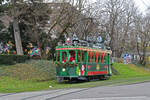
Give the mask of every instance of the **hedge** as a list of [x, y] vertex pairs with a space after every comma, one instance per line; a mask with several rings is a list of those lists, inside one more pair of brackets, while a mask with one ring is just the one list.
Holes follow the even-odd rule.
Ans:
[[25, 62], [25, 61], [30, 59], [30, 57], [26, 55], [9, 55], [3, 54], [1, 55], [0, 56], [0, 64], [9, 65], [16, 64], [17, 63], [21, 63]]

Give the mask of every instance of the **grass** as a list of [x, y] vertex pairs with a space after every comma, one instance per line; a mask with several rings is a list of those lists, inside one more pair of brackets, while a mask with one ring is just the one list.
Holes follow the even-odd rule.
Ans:
[[55, 65], [52, 61], [40, 60], [32, 60], [25, 63], [19, 64], [14, 65], [0, 66], [0, 76], [6, 76], [19, 79], [20, 80], [26, 80], [39, 81], [54, 80], [56, 77], [55, 72], [56, 74], [56, 69]]
[[26, 81], [16, 79], [8, 77], [1, 77], [0, 82], [0, 92], [3, 93], [1, 92], [5, 93], [18, 92], [31, 91], [40, 90], [47, 89], [48, 85], [49, 87], [49, 82], [48, 81], [46, 82], [40, 82]]
[[[97, 81], [88, 82], [80, 83], [57, 83], [55, 79], [52, 78], [52, 79], [48, 81], [46, 80], [42, 81], [38, 81], [32, 80], [34, 78], [28, 79], [19, 79], [17, 76], [16, 78], [11, 76], [10, 78], [9, 74], [4, 74], [6, 73], [0, 75], [0, 92], [3, 93], [21, 92], [30, 91], [34, 91], [54, 89], [72, 88], [86, 88], [99, 86], [110, 85], [115, 85], [128, 84], [135, 83], [139, 82], [148, 81], [150, 80], [150, 72], [145, 70], [143, 67], [138, 67], [134, 65], [130, 64], [129, 65], [125, 65], [120, 63], [117, 63], [113, 64], [114, 68], [121, 74], [119, 75], [113, 75], [109, 80]], [[5, 69], [6, 70], [4, 71], [8, 71], [6, 69], [10, 69], [15, 66], [14, 65], [12, 66], [0, 66], [0, 70]], [[37, 63], [37, 67], [41, 62], [42, 61], [37, 62], [34, 64], [33, 63], [35, 63], [34, 60], [32, 63], [34, 65], [36, 65]], [[44, 68], [44, 62], [42, 62], [42, 65]], [[43, 69], [42, 70], [44, 72], [48, 72]], [[31, 62], [26, 63], [29, 64], [31, 64]], [[49, 86], [52, 86], [52, 88], [49, 88]], [[47, 63], [46, 64], [47, 66]]]
[[138, 67], [132, 64], [127, 64], [129, 65], [118, 63], [114, 63], [113, 65], [116, 70], [121, 74], [119, 75], [115, 76], [117, 75], [112, 76], [113, 80], [115, 78], [126, 78], [137, 77], [146, 76], [150, 76], [150, 71], [145, 70], [145, 68], [143, 67], [138, 66]]
[[[71, 83], [73, 84], [67, 83], [57, 83], [55, 80], [51, 81], [40, 82], [26, 81], [19, 80], [6, 77], [3, 77], [0, 81], [0, 92], [3, 93], [22, 92], [31, 91], [49, 90], [56, 89], [73, 88], [87, 88], [100, 86], [113, 85], [131, 84], [133, 83], [142, 82], [150, 80], [150, 77], [148, 76], [144, 76], [142, 77], [131, 78], [121, 79], [113, 79], [113, 78], [109, 80], [97, 81], [88, 82], [80, 83]], [[52, 88], [49, 88], [49, 86], [52, 86]]]

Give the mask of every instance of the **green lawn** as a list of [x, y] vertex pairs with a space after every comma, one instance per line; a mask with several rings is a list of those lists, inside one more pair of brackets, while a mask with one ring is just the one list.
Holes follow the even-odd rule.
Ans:
[[[24, 80], [20, 80], [16, 78], [13, 77], [3, 76], [0, 77], [0, 92], [3, 93], [21, 92], [30, 91], [35, 91], [51, 89], [71, 88], [83, 88], [99, 86], [109, 85], [113, 85], [128, 84], [139, 82], [148, 81], [150, 80], [150, 72], [145, 70], [143, 67], [136, 67], [135, 65], [129, 64], [131, 65], [127, 65], [116, 63], [112, 65], [114, 66], [114, 68], [121, 74], [119, 75], [113, 75], [109, 80], [97, 81], [88, 82], [78, 83], [71, 83], [73, 84], [65, 83], [57, 83], [56, 80], [48, 81], [40, 81]], [[48, 87], [51, 86], [52, 86], [52, 88]], [[10, 65], [9, 67], [11, 67]]]
[[144, 67], [136, 66], [132, 64], [126, 64], [128, 65], [119, 63], [114, 63], [113, 65], [116, 70], [121, 74], [116, 76], [115, 75], [111, 77], [114, 79], [115, 78], [126, 78], [139, 77], [146, 76], [150, 76], [150, 71], [145, 70]]

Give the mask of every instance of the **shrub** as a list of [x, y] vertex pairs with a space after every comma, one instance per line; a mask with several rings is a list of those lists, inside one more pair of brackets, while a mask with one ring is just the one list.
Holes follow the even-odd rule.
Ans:
[[[6, 66], [0, 66], [0, 76], [8, 76], [8, 72], [5, 70], [6, 69]], [[5, 69], [4, 69], [5, 68]]]
[[31, 64], [18, 64], [8, 69], [7, 71], [9, 74], [9, 76], [17, 78], [21, 80], [27, 80], [38, 81], [45, 80], [45, 78], [46, 74], [43, 72], [39, 70], [41, 69], [36, 68]]
[[23, 55], [9, 55], [4, 54], [0, 55], [0, 64], [11, 65], [11, 64], [22, 63], [29, 59], [29, 56]]
[[121, 58], [117, 58], [116, 61], [118, 63], [123, 63], [123, 59]]
[[33, 67], [38, 69], [42, 72], [45, 73], [45, 79], [43, 80], [52, 80], [56, 78], [56, 66], [53, 61], [43, 60], [31, 60], [25, 63], [33, 65]]
[[40, 81], [54, 80], [56, 77], [56, 67], [54, 63], [55, 62], [44, 60], [30, 60], [25, 63], [18, 64], [14, 65], [6, 65], [8, 66], [4, 65], [2, 66], [1, 64], [0, 68], [0, 76], [6, 76], [16, 78], [22, 80]]

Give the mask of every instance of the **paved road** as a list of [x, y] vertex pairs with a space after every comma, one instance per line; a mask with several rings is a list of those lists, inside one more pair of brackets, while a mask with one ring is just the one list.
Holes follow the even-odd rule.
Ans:
[[20, 93], [4, 94], [0, 94], [0, 100], [150, 100], [150, 82], [146, 82], [148, 83], [133, 84], [131, 85], [113, 86], [106, 86], [90, 88], [74, 89], [69, 89], [53, 90], [47, 91], [29, 92]]

